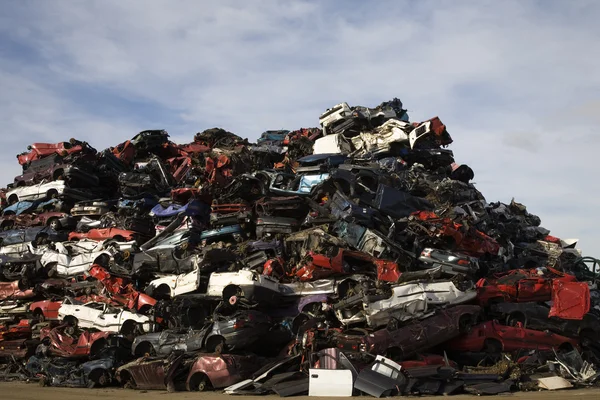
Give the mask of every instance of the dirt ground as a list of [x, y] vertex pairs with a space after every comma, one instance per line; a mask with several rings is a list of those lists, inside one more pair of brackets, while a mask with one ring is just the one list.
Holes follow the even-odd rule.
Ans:
[[[138, 391], [115, 388], [101, 389], [82, 389], [41, 387], [34, 383], [0, 383], [0, 399], [13, 400], [105, 400], [117, 400], [121, 399], [134, 400], [221, 400], [236, 398], [241, 399], [265, 398], [261, 396], [230, 396], [216, 392], [208, 392], [204, 393], [192, 392], [169, 393], [165, 391]], [[600, 389], [581, 389], [577, 390], [566, 390], [551, 392], [521, 392], [500, 396], [514, 399], [533, 400], [559, 400], [563, 399], [594, 400], [600, 399]], [[460, 395], [451, 397], [456, 400], [476, 399], [476, 396]], [[303, 396], [293, 398], [300, 400], [315, 400], [319, 398]], [[418, 397], [419, 400], [434, 399], [441, 399], [437, 397]], [[273, 399], [279, 398], [276, 396], [268, 396]], [[372, 397], [365, 397], [361, 399], [372, 399]]]

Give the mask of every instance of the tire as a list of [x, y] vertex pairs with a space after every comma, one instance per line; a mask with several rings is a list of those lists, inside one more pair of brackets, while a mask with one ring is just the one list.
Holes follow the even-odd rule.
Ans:
[[196, 373], [191, 378], [189, 387], [190, 391], [200, 391], [200, 392], [208, 390], [211, 386], [210, 380], [209, 379], [207, 375], [203, 373]]
[[54, 189], [49, 189], [46, 195], [46, 197], [49, 199], [54, 199], [58, 198], [58, 191]]
[[58, 218], [54, 217], [48, 220], [47, 225], [48, 226], [55, 231], [58, 231], [63, 228]]
[[108, 342], [104, 339], [100, 339], [92, 343], [90, 350], [90, 357], [94, 357], [97, 356], [106, 349], [108, 348]]
[[42, 310], [38, 308], [34, 310], [34, 315], [37, 319], [39, 323], [42, 323], [46, 321], [46, 317], [44, 315]]
[[156, 352], [154, 347], [151, 343], [147, 342], [142, 342], [136, 347], [134, 355], [139, 358], [147, 356], [155, 356]]
[[238, 301], [234, 300], [233, 299], [233, 303], [231, 302], [232, 298], [243, 297], [243, 292], [241, 288], [239, 286], [235, 285], [229, 285], [223, 289], [222, 296], [224, 301], [228, 302], [228, 303], [233, 305]]
[[502, 345], [498, 340], [494, 339], [485, 339], [483, 347], [483, 352], [490, 353], [501, 353], [502, 351]]
[[63, 322], [67, 324], [71, 327], [75, 329], [77, 328], [78, 324], [78, 320], [76, 317], [70, 316], [66, 316], [63, 320]]
[[136, 328], [136, 322], [132, 320], [126, 320], [122, 325], [120, 331], [120, 333], [126, 336], [135, 334]]
[[57, 275], [57, 269], [56, 271], [57, 263], [58, 262], [53, 262], [46, 264], [46, 266], [44, 268], [49, 279]]

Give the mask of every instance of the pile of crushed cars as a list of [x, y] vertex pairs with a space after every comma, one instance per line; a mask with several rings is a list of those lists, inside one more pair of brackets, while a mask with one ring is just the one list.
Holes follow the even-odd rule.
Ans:
[[320, 128], [265, 131], [254, 144], [218, 127], [196, 134], [189, 144], [174, 144], [165, 130], [147, 130], [122, 143], [100, 152], [77, 139], [55, 144], [35, 143], [16, 157], [24, 170], [1, 194], [0, 241], [0, 380], [38, 380], [42, 385], [88, 387], [116, 385], [145, 390], [222, 390], [231, 394], [346, 396], [365, 394], [375, 396], [466, 393], [483, 394], [596, 385], [599, 374], [600, 297], [596, 258], [582, 257], [574, 241], [554, 237], [522, 203], [488, 203], [472, 182], [475, 173], [469, 166], [456, 163], [449, 146], [453, 140], [439, 117], [411, 123], [401, 101], [395, 99], [372, 108], [339, 104], [320, 115]]

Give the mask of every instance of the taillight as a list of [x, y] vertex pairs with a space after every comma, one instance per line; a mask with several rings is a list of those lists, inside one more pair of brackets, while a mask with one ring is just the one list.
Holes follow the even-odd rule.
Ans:
[[456, 263], [459, 265], [468, 265], [469, 263], [469, 261], [465, 260], [460, 260]]
[[242, 319], [237, 319], [233, 326], [235, 330], [236, 329], [239, 329], [244, 327], [246, 321]]

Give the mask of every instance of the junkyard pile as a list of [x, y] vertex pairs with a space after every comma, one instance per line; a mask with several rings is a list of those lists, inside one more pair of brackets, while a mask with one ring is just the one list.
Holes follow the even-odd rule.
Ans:
[[398, 98], [373, 108], [339, 104], [320, 115], [320, 128], [264, 132], [255, 145], [218, 127], [196, 134], [190, 144], [174, 144], [165, 130], [149, 130], [99, 153], [86, 142], [35, 143], [17, 157], [24, 170], [2, 194], [0, 245], [0, 334], [1, 380], [36, 380], [52, 386], [122, 386], [141, 389], [222, 390], [230, 394], [335, 395], [481, 394], [595, 385], [600, 358], [600, 311], [595, 258], [581, 257], [575, 241], [553, 237], [521, 203], [488, 203], [471, 182], [475, 174], [470, 167], [456, 163], [448, 147], [453, 140], [439, 117], [412, 123]]

